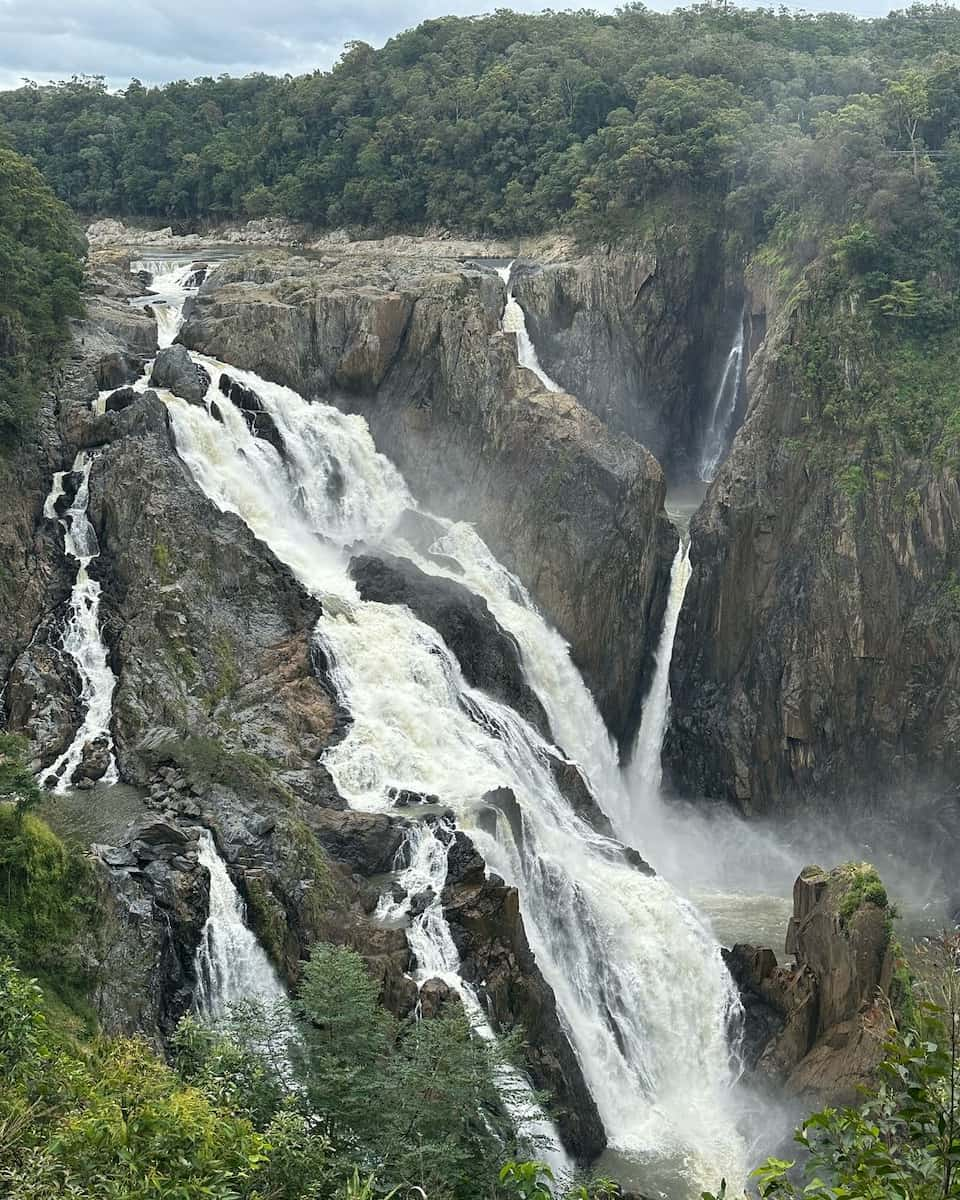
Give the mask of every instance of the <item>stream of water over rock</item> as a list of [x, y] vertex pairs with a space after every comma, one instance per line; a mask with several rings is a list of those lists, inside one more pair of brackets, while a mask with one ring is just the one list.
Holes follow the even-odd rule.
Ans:
[[[402, 512], [417, 507], [395, 467], [375, 449], [365, 421], [198, 354], [211, 376], [210, 398], [223, 399], [217, 384], [224, 371], [256, 392], [282, 438], [284, 453], [253, 435], [239, 409], [220, 402], [221, 424], [205, 408], [161, 393], [171, 414], [178, 450], [202, 490], [223, 510], [235, 511], [324, 604], [316, 633], [332, 665], [332, 677], [353, 719], [348, 735], [324, 759], [349, 804], [374, 812], [391, 808], [390, 788], [440, 795], [495, 872], [517, 888], [528, 936], [601, 1114], [611, 1146], [629, 1161], [654, 1168], [675, 1200], [696, 1196], [701, 1188], [744, 1177], [747, 1165], [731, 1092], [738, 1070], [727, 1037], [740, 1004], [716, 942], [696, 912], [663, 878], [650, 878], [633, 865], [618, 842], [592, 828], [573, 811], [552, 777], [543, 738], [512, 710], [466, 684], [456, 660], [437, 633], [402, 607], [361, 601], [348, 572], [350, 549], [357, 540], [404, 555], [428, 573], [453, 578], [485, 597], [496, 617], [518, 639], [529, 684], [538, 692], [562, 750], [580, 764], [601, 807], [611, 816], [624, 807], [624, 783], [614, 748], [563, 639], [544, 621], [530, 598], [468, 525], [436, 518], [440, 534], [427, 553], [419, 553], [396, 529]], [[517, 827], [484, 798], [499, 786], [513, 790], [523, 818]]]

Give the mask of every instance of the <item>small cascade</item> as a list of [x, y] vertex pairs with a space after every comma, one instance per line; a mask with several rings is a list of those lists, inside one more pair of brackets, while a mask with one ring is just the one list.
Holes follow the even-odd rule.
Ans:
[[[683, 537], [675, 555], [671, 570], [669, 590], [663, 625], [655, 657], [655, 670], [642, 713], [642, 718], [627, 771], [627, 789], [631, 796], [655, 796], [659, 794], [662, 775], [661, 756], [670, 710], [670, 695], [669, 676], [675, 639], [684, 597], [691, 575], [689, 538]], [[631, 829], [630, 834], [636, 836], [640, 831]]]
[[209, 914], [203, 930], [196, 957], [198, 985], [196, 1003], [197, 1011], [207, 1020], [215, 1021], [226, 1015], [230, 1005], [247, 1000], [259, 1001], [268, 1005], [286, 1001], [287, 994], [262, 946], [246, 922], [245, 905], [208, 830], [200, 836], [198, 861], [208, 870], [210, 879]]
[[711, 416], [704, 440], [699, 469], [700, 480], [711, 483], [728, 448], [741, 391], [743, 368], [746, 315], [745, 309], [741, 314], [733, 344], [727, 357], [711, 410]]
[[[80, 679], [83, 720], [68, 748], [44, 774], [45, 781], [56, 780], [55, 790], [62, 794], [70, 787], [74, 774], [86, 755], [106, 756], [107, 764], [101, 780], [112, 784], [119, 779], [110, 729], [112, 702], [116, 681], [101, 634], [99, 622], [101, 585], [89, 575], [89, 565], [100, 553], [95, 531], [87, 518], [90, 472], [95, 458], [88, 451], [80, 451], [70, 472], [57, 472], [44, 506], [44, 516], [61, 524], [66, 554], [77, 562], [77, 571], [70, 598], [68, 615], [62, 638], [63, 649], [74, 662]], [[74, 497], [65, 508], [64, 499], [68, 494], [68, 483]]]
[[[494, 1041], [496, 1037], [475, 990], [460, 976], [460, 958], [442, 907], [441, 896], [447, 877], [449, 848], [452, 838], [449, 829], [436, 820], [419, 821], [411, 830], [397, 858], [408, 863], [397, 878], [405, 893], [403, 900], [395, 900], [389, 893], [384, 895], [377, 910], [377, 918], [393, 922], [409, 916], [413, 897], [427, 901], [408, 926], [407, 937], [416, 965], [413, 977], [419, 988], [430, 979], [440, 979], [458, 995], [475, 1035], [486, 1041]], [[573, 1178], [573, 1164], [563, 1148], [557, 1129], [543, 1111], [529, 1082], [520, 1070], [503, 1061], [496, 1069], [496, 1081], [503, 1105], [520, 1137], [530, 1143], [537, 1157], [548, 1163], [560, 1183]]]
[[142, 259], [131, 264], [131, 271], [136, 272], [142, 270], [148, 271], [152, 277], [150, 296], [145, 298], [144, 303], [149, 306], [157, 321], [158, 347], [162, 349], [172, 345], [183, 321], [183, 304], [189, 294], [198, 290], [197, 274], [193, 267], [193, 260], [151, 259]]
[[548, 391], [559, 392], [564, 391], [541, 367], [535, 348], [527, 330], [524, 312], [514, 296], [510, 281], [513, 265], [512, 261], [509, 266], [497, 269], [497, 273], [507, 286], [507, 297], [501, 325], [503, 332], [516, 334], [518, 361], [521, 366], [534, 372]]

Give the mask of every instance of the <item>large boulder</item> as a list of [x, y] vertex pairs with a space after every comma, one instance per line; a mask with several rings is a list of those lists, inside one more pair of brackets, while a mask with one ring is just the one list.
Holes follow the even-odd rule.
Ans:
[[157, 322], [146, 309], [132, 307], [122, 299], [112, 299], [105, 296], [88, 298], [86, 305], [86, 321], [93, 326], [104, 329], [132, 352], [145, 357], [153, 356], [157, 349]]
[[794, 908], [786, 939], [786, 954], [793, 959], [780, 966], [772, 950], [743, 945], [724, 952], [725, 961], [741, 991], [745, 1009], [744, 1054], [746, 1066], [812, 1105], [854, 1102], [859, 1086], [868, 1084], [882, 1057], [890, 1004], [902, 1001], [895, 985], [890, 910], [882, 883], [869, 864], [847, 864], [827, 873], [818, 867], [806, 867], [794, 884]]
[[92, 1000], [105, 1033], [145, 1036], [160, 1046], [192, 1004], [196, 983], [195, 958], [209, 907], [209, 883], [207, 872], [198, 865], [196, 836], [183, 829], [148, 817], [139, 822], [127, 841], [117, 846], [93, 845], [92, 850], [100, 884], [101, 933], [90, 955], [96, 966]]
[[202, 405], [210, 384], [210, 375], [201, 365], [195, 364], [186, 348], [180, 344], [162, 349], [156, 356], [150, 379], [150, 386], [156, 388], [165, 388], [191, 404]]

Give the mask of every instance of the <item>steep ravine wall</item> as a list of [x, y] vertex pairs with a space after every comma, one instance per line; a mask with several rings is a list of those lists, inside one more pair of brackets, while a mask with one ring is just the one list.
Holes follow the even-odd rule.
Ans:
[[683, 608], [671, 674], [673, 709], [664, 756], [678, 791], [734, 802], [745, 813], [804, 811], [812, 806], [853, 807], [906, 790], [906, 796], [945, 787], [956, 774], [960, 744], [960, 618], [954, 584], [960, 564], [960, 485], [954, 473], [904, 457], [886, 480], [875, 473], [866, 489], [845, 489], [820, 444], [835, 435], [820, 409], [820, 399], [804, 391], [790, 365], [804, 336], [805, 312], [796, 306], [780, 315], [751, 367], [749, 416], [691, 528], [693, 573]]
[[613, 733], [628, 738], [636, 693], [642, 689], [662, 615], [676, 535], [663, 514], [664, 477], [654, 458], [631, 438], [611, 432], [572, 396], [541, 391], [534, 375], [518, 367], [513, 337], [499, 332], [505, 292], [495, 274], [465, 269], [455, 262], [347, 257], [317, 263], [303, 260], [243, 261], [216, 271], [205, 285], [180, 335], [183, 343], [365, 416], [379, 448], [396, 463], [419, 500], [445, 516], [472, 521], [504, 564], [515, 571], [566, 639]]
[[596, 250], [572, 260], [538, 266], [521, 260], [514, 269], [514, 293], [524, 310], [528, 328], [544, 369], [614, 430], [626, 433], [648, 447], [673, 480], [695, 474], [700, 446], [715, 388], [741, 316], [745, 291], [738, 271], [727, 266], [718, 235], [701, 240], [690, 230], [669, 239], [635, 241]]

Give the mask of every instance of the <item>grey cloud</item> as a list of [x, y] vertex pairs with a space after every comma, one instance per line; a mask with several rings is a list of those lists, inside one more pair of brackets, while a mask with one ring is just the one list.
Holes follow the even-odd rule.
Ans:
[[[17, 86], [22, 75], [42, 81], [80, 74], [104, 74], [112, 86], [122, 86], [134, 76], [148, 83], [220, 73], [243, 74], [253, 71], [297, 73], [331, 66], [348, 40], [359, 39], [378, 45], [391, 36], [430, 17], [487, 12], [504, 6], [504, 0], [410, 0], [402, 5], [385, 0], [198, 0], [174, 5], [153, 0], [0, 0], [0, 87]], [[886, 12], [890, 6], [882, 0], [841, 0], [841, 4], [815, 1], [806, 8], [842, 7], [854, 12]], [[545, 8], [544, 0], [513, 0], [512, 7], [526, 12]], [[620, 0], [596, 0], [592, 7], [612, 12]]]

